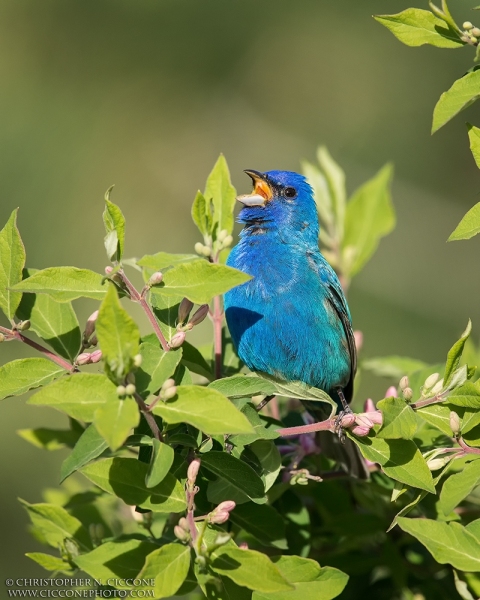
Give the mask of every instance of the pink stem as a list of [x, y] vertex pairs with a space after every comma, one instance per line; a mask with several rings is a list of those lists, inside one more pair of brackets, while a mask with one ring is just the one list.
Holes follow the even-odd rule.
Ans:
[[480, 448], [474, 448], [467, 445], [464, 441], [462, 437], [461, 436], [458, 440], [458, 444], [460, 445], [464, 452], [464, 453], [471, 454], [480, 454]]
[[121, 269], [118, 273], [125, 284], [133, 301], [139, 303], [149, 320], [159, 340], [164, 351], [169, 352], [170, 348], [167, 341], [164, 336], [154, 315], [151, 308], [145, 299], [143, 292], [140, 294]]
[[334, 419], [330, 419], [325, 421], [315, 423], [307, 425], [292, 427], [288, 428], [278, 429], [277, 432], [280, 436], [285, 437], [292, 436], [320, 431], [334, 431], [336, 423]]
[[155, 438], [160, 441], [163, 441], [163, 437], [159, 429], [154, 417], [150, 411], [150, 407], [146, 405], [144, 401], [138, 393], [135, 393], [134, 397], [150, 428]]
[[74, 372], [77, 368], [70, 363], [54, 353], [47, 348], [28, 338], [18, 331], [12, 330], [7, 329], [3, 327], [0, 327], [0, 332], [12, 338], [22, 342], [31, 347], [42, 353], [46, 357], [54, 362], [61, 367], [70, 372]]

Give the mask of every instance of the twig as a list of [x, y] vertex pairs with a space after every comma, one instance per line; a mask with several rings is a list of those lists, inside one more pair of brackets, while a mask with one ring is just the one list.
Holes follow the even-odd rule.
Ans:
[[8, 338], [20, 341], [42, 353], [47, 358], [51, 360], [61, 367], [70, 372], [74, 372], [78, 369], [73, 365], [47, 348], [28, 338], [18, 331], [0, 327], [0, 332], [8, 337]]
[[442, 397], [441, 393], [430, 398], [428, 398], [424, 400], [420, 400], [414, 403], [410, 404], [411, 408], [416, 409], [424, 407], [430, 405], [443, 402], [444, 400], [443, 395]]
[[480, 454], [480, 448], [475, 448], [468, 446], [465, 442], [462, 437], [459, 437], [457, 441], [460, 446], [465, 454]]
[[335, 419], [329, 419], [327, 420], [307, 425], [285, 428], [276, 430], [279, 435], [283, 437], [294, 436], [307, 433], [311, 433], [319, 431], [335, 431], [336, 421]]
[[167, 341], [164, 336], [154, 315], [152, 310], [145, 298], [144, 289], [141, 294], [130, 281], [122, 269], [118, 271], [118, 273], [128, 290], [132, 300], [140, 305], [148, 318], [157, 336], [164, 351], [169, 352], [170, 348]]
[[160, 441], [163, 441], [163, 437], [160, 431], [153, 415], [150, 411], [149, 408], [139, 394], [135, 392], [134, 397], [151, 430], [155, 438]]

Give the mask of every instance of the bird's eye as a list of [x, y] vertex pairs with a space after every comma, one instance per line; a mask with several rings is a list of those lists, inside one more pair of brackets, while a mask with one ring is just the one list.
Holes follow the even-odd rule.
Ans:
[[296, 197], [297, 193], [296, 189], [292, 187], [286, 187], [284, 191], [284, 193], [285, 197], [291, 199]]

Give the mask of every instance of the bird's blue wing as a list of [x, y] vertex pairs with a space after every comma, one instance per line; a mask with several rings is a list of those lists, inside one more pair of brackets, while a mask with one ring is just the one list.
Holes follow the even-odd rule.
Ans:
[[357, 368], [357, 353], [350, 313], [343, 290], [337, 276], [333, 270], [322, 256], [322, 261], [317, 263], [318, 273], [324, 284], [327, 292], [327, 299], [331, 306], [338, 316], [342, 323], [347, 342], [351, 366], [351, 373], [349, 382], [344, 389], [344, 392], [347, 402], [351, 401], [353, 394], [353, 382]]

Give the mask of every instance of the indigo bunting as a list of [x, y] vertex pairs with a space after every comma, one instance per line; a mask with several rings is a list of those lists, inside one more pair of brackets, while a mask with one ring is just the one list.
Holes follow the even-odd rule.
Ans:
[[[312, 189], [304, 177], [294, 172], [282, 171], [271, 171], [264, 173], [252, 170], [245, 170], [255, 184], [252, 194], [237, 197], [243, 205], [237, 220], [244, 224], [239, 243], [232, 249], [227, 261], [228, 265], [252, 275], [253, 279], [225, 293], [225, 312], [228, 326], [239, 356], [250, 370], [269, 374], [286, 381], [300, 381], [326, 391], [342, 408], [347, 409], [352, 397], [357, 358], [350, 313], [342, 288], [336, 274], [320, 252], [318, 244], [319, 226], [317, 210]], [[342, 451], [340, 443], [334, 454], [336, 459], [353, 474], [362, 477], [365, 469], [353, 443], [348, 440]], [[321, 402], [305, 403], [308, 411], [321, 421], [329, 416]]]

